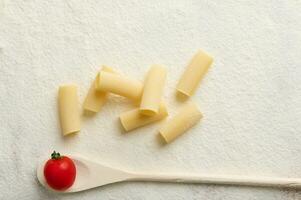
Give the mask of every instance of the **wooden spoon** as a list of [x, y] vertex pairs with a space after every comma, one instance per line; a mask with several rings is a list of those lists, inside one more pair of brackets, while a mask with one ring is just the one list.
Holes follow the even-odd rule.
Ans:
[[[208, 184], [235, 185], [263, 187], [276, 187], [301, 189], [301, 179], [287, 178], [279, 178], [257, 177], [235, 176], [206, 175], [194, 174], [168, 174], [150, 173], [146, 174], [142, 173], [135, 173], [110, 167], [78, 156], [70, 156], [73, 160], [76, 166], [77, 172], [75, 181], [71, 188], [63, 191], [57, 191], [65, 193], [77, 192], [113, 183], [128, 181], [140, 181], [163, 182], [189, 183]], [[37, 170], [37, 176], [40, 183], [45, 187], [52, 190], [46, 183], [43, 172], [46, 161], [39, 163]]]

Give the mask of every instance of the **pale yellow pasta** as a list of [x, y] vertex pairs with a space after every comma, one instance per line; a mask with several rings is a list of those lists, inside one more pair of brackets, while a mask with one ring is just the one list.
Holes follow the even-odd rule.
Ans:
[[192, 59], [190, 63], [187, 67], [185, 71], [179, 81], [177, 87], [176, 87], [178, 91], [186, 96], [190, 96], [194, 93], [197, 88], [199, 84], [199, 83], [205, 74], [212, 63], [213, 62], [213, 58], [204, 52], [200, 50]]
[[96, 86], [97, 90], [101, 91], [114, 93], [134, 100], [140, 100], [142, 94], [143, 88], [143, 84], [140, 82], [136, 80], [131, 79], [121, 75], [105, 72], [101, 71], [99, 77], [98, 83]]
[[154, 122], [161, 120], [167, 116], [168, 114], [166, 107], [164, 103], [161, 103], [160, 106], [158, 114], [151, 116], [142, 115], [140, 112], [139, 108], [132, 110], [129, 111], [121, 114], [119, 118], [123, 127], [126, 131], [130, 131], [139, 127], [141, 127]]
[[66, 86], [61, 86], [59, 89], [59, 94], [58, 98], [59, 104], [59, 109], [60, 121], [63, 135], [66, 135], [80, 131], [80, 124], [81, 124], [79, 108], [79, 103], [77, 93], [77, 86], [73, 85], [64, 85]]
[[166, 70], [163, 66], [157, 65], [153, 65], [149, 71], [145, 80], [144, 85], [143, 92], [140, 105], [140, 112], [145, 115], [154, 115], [158, 113], [163, 92], [166, 76]]
[[197, 123], [199, 122], [199, 121], [202, 117], [202, 115], [198, 108], [193, 102], [189, 102], [181, 108], [179, 112], [171, 119], [167, 122], [159, 129], [159, 133], [165, 141], [167, 143], [171, 142], [173, 140], [182, 134]]
[[[99, 79], [99, 72], [91, 85], [87, 95], [84, 102], [83, 106], [84, 110], [85, 110], [92, 112], [96, 112], [95, 113], [99, 111], [105, 103], [107, 99], [108, 93], [103, 91], [97, 91], [96, 89], [96, 85]], [[116, 73], [112, 68], [105, 66], [103, 66], [101, 70], [102, 71], [108, 72], [111, 73]]]

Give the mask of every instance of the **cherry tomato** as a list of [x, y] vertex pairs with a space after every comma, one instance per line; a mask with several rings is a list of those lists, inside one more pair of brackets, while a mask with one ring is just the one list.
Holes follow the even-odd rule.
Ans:
[[75, 180], [76, 176], [76, 168], [74, 163], [70, 158], [66, 156], [62, 156], [58, 153], [54, 151], [51, 155], [51, 159], [49, 159], [46, 163], [44, 167], [44, 174], [46, 181], [51, 188], [58, 190], [65, 190], [72, 186]]

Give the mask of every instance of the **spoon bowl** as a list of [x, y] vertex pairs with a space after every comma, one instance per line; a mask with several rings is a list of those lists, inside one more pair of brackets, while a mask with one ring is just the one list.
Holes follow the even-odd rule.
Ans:
[[104, 165], [96, 162], [93, 162], [79, 156], [71, 156], [72, 160], [73, 160], [76, 167], [76, 178], [74, 183], [69, 189], [61, 191], [55, 190], [48, 186], [44, 176], [44, 167], [47, 160], [45, 160], [38, 165], [37, 172], [37, 177], [39, 181], [45, 188], [58, 192], [68, 193], [73, 192], [78, 192], [83, 190], [87, 190], [92, 188], [118, 182], [125, 181], [131, 177], [130, 173], [110, 167]]

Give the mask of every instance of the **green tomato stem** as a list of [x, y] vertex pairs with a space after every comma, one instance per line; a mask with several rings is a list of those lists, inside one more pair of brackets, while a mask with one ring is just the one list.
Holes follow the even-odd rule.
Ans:
[[61, 158], [61, 156], [59, 152], [54, 151], [51, 155], [51, 159], [53, 159], [57, 160]]

